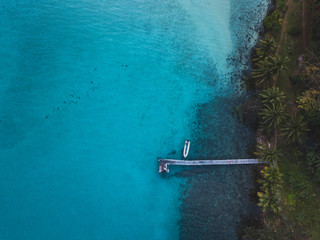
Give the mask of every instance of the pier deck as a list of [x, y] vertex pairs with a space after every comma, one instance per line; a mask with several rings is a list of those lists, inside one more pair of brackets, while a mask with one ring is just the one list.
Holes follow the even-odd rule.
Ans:
[[159, 173], [162, 172], [169, 172], [168, 164], [169, 165], [174, 165], [193, 166], [216, 165], [231, 165], [250, 164], [259, 164], [260, 162], [256, 159], [237, 159], [217, 160], [186, 160], [166, 159], [158, 159], [159, 163]]

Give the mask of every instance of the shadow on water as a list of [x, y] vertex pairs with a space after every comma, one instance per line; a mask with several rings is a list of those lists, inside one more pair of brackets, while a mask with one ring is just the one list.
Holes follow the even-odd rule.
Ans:
[[[182, 200], [181, 211], [180, 234], [180, 239], [208, 239], [227, 240], [237, 239], [237, 230], [242, 216], [257, 216], [258, 209], [255, 203], [250, 201], [249, 195], [253, 185], [252, 180], [252, 166], [243, 165], [239, 166], [218, 166], [190, 167], [174, 173], [176, 177], [188, 178], [187, 182]], [[241, 124], [233, 113], [233, 108], [239, 100], [239, 98], [219, 97], [211, 101], [200, 106], [196, 120], [198, 125], [192, 129], [197, 129], [193, 137], [192, 154], [191, 158], [212, 159], [243, 158], [247, 157], [247, 149], [254, 141], [254, 136], [251, 130]]]

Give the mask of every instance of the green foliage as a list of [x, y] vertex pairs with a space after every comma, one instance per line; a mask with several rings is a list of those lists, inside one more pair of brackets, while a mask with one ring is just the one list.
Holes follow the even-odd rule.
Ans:
[[276, 50], [276, 46], [274, 38], [270, 37], [272, 38], [269, 38], [261, 39], [258, 44], [258, 47], [254, 50], [256, 51], [256, 55], [254, 59], [253, 60], [254, 62], [258, 62], [270, 56], [272, 56], [274, 55]]
[[[251, 80], [256, 82], [256, 85], [260, 85], [259, 89], [264, 88], [258, 96], [263, 105], [258, 115], [265, 130], [274, 130], [275, 147], [277, 144], [277, 135], [280, 130], [289, 143], [295, 142], [299, 144], [310, 127], [311, 131], [309, 140], [302, 145], [291, 145], [279, 140], [279, 144], [285, 155], [279, 156], [275, 153], [277, 149], [267, 145], [258, 145], [256, 154], [261, 161], [267, 161], [271, 163], [270, 168], [262, 171], [262, 178], [257, 181], [261, 187], [258, 192], [259, 204], [267, 214], [263, 214], [264, 225], [247, 228], [243, 240], [267, 240], [320, 239], [320, 211], [318, 189], [312, 180], [320, 181], [320, 152], [314, 151], [305, 152], [306, 144], [311, 144], [319, 142], [320, 136], [320, 53], [314, 49], [310, 52], [302, 52], [296, 41], [302, 41], [294, 36], [301, 35], [301, 23], [298, 23], [301, 13], [302, 1], [295, 1], [290, 5], [287, 28], [283, 29], [289, 36], [283, 40], [279, 50], [279, 54], [291, 53], [297, 61], [291, 61], [288, 66], [288, 57], [275, 56], [273, 51], [267, 52], [274, 49], [271, 41], [259, 42], [253, 59], [254, 67]], [[285, 0], [277, 0], [277, 10], [264, 20], [264, 25], [270, 36], [275, 36], [279, 39], [280, 32], [276, 32], [281, 26], [281, 17], [286, 9]], [[282, 73], [287, 70], [287, 66], [290, 68], [291, 81], [293, 88], [288, 88], [289, 100], [293, 96], [299, 96], [297, 100], [299, 112], [292, 103], [286, 100], [283, 93], [275, 87], [280, 85], [281, 89], [291, 85], [286, 82], [287, 77]], [[320, 41], [320, 15], [316, 14], [320, 8], [317, 8], [311, 18], [313, 22], [311, 33], [314, 41]], [[285, 106], [289, 106], [292, 113], [297, 112], [299, 115], [287, 116]], [[312, 1], [303, 1], [306, 8], [311, 7]], [[283, 176], [277, 171], [278, 161]], [[271, 215], [274, 221], [267, 222]], [[270, 86], [273, 80], [273, 88], [265, 88]], [[281, 82], [277, 85], [277, 80], [281, 78]], [[282, 185], [280, 196], [279, 190]], [[282, 210], [278, 213], [280, 206]]]
[[289, 189], [287, 190], [293, 193], [295, 193], [296, 199], [302, 201], [309, 198], [312, 192], [311, 187], [308, 181], [306, 181], [306, 179], [300, 175], [294, 172], [287, 172], [284, 175], [286, 179], [285, 179], [287, 183]]
[[279, 88], [273, 87], [262, 91], [259, 95], [259, 96], [264, 104], [277, 103], [283, 103], [286, 97], [285, 96], [284, 92], [279, 90]]
[[278, 77], [283, 70], [288, 71], [287, 64], [288, 66], [289, 59], [287, 56], [283, 57], [279, 55], [277, 55], [273, 57], [269, 57], [268, 60], [269, 64], [268, 65], [270, 73], [271, 71], [272, 76]]
[[316, 181], [320, 183], [320, 154], [315, 152], [316, 151], [308, 151], [306, 157], [306, 163], [309, 169], [315, 178]]
[[309, 239], [307, 235], [303, 232], [301, 230], [299, 226], [295, 226], [290, 223], [286, 222], [285, 221], [285, 220], [279, 217], [278, 219], [274, 217], [267, 224], [262, 227], [248, 227], [244, 230], [245, 234], [242, 239], [243, 240], [294, 240]]
[[320, 154], [319, 154], [314, 151], [309, 151], [307, 154], [307, 165], [310, 167], [312, 167], [314, 173], [317, 169], [320, 169]]
[[314, 50], [316, 51], [309, 51], [303, 55], [303, 58], [299, 60], [299, 66], [301, 74], [305, 77], [308, 89], [313, 89], [320, 90], [320, 54], [319, 50]]
[[262, 175], [262, 178], [258, 181], [261, 185], [261, 189], [262, 191], [257, 193], [258, 197], [259, 197], [259, 201], [258, 205], [262, 207], [263, 212], [271, 211], [275, 213], [279, 212], [281, 204], [280, 203], [280, 199], [279, 190], [281, 187], [282, 181], [281, 179], [282, 175], [280, 172], [278, 167], [271, 165], [269, 166], [271, 167], [263, 167], [265, 168], [261, 171]]
[[279, 10], [275, 10], [273, 13], [264, 20], [264, 25], [267, 31], [270, 31], [274, 32], [279, 30], [281, 25], [282, 20], [280, 18], [280, 12]]
[[278, 77], [283, 70], [288, 71], [287, 66], [289, 61], [288, 57], [282, 57], [278, 55], [274, 56], [271, 56], [266, 58], [262, 60], [257, 63], [255, 68], [252, 73], [253, 78], [258, 80], [257, 85], [259, 85], [267, 80], [271, 80], [273, 78], [278, 78]]
[[268, 145], [264, 144], [259, 144], [257, 147], [257, 152], [255, 153], [258, 157], [260, 162], [268, 163], [273, 165], [277, 165], [277, 164], [283, 156], [281, 151], [276, 148], [277, 147], [272, 147]]
[[275, 213], [279, 212], [280, 208], [280, 202], [278, 197], [274, 193], [267, 189], [263, 192], [258, 192], [259, 201], [258, 206], [261, 206], [263, 212], [266, 212], [270, 210]]
[[297, 202], [296, 194], [292, 193], [290, 193], [287, 195], [286, 204], [288, 208], [289, 206], [290, 210], [294, 210], [296, 206]]
[[298, 106], [299, 108], [305, 111], [307, 120], [308, 118], [309, 123], [313, 133], [313, 136], [318, 137], [319, 137], [320, 131], [319, 133], [320, 127], [320, 91], [314, 89], [311, 89], [304, 91], [300, 97], [299, 96], [297, 100]]
[[306, 134], [307, 131], [309, 131], [307, 124], [307, 123], [302, 115], [296, 115], [296, 114], [292, 116], [286, 121], [285, 121], [283, 126], [281, 129], [283, 133], [282, 134], [283, 137], [284, 135], [289, 143], [294, 143], [300, 141], [301, 141], [302, 137]]
[[264, 106], [259, 114], [262, 118], [262, 125], [268, 130], [274, 129], [278, 127], [281, 122], [285, 119], [287, 115], [286, 112], [286, 107], [280, 103], [272, 103], [268, 105], [266, 105]]
[[283, 223], [284, 219], [272, 219], [273, 222], [271, 222], [267, 224], [262, 227], [258, 228], [253, 227], [249, 227], [244, 230], [245, 234], [242, 239], [243, 240], [296, 240], [307, 239], [303, 233], [297, 232], [301, 229], [295, 227], [295, 228], [287, 223]]
[[302, 109], [308, 113], [306, 114], [311, 114], [316, 111], [320, 111], [320, 92], [317, 90], [313, 89], [309, 89], [304, 92], [303, 93], [300, 97], [299, 96], [297, 101], [299, 109]]
[[282, 181], [281, 179], [282, 175], [280, 172], [278, 167], [272, 165], [269, 167], [265, 167], [261, 172], [263, 176], [263, 178], [258, 180], [258, 181], [261, 185], [261, 189], [265, 191], [267, 190], [274, 191], [281, 188]]
[[272, 75], [270, 71], [269, 70], [269, 66], [268, 59], [267, 57], [257, 62], [257, 63], [255, 67], [252, 72], [252, 76], [253, 78], [258, 80], [256, 84], [259, 85], [269, 80], [270, 82], [272, 79]]
[[285, 0], [279, 0], [277, 1], [278, 7], [278, 8], [281, 12], [285, 12], [286, 11]]

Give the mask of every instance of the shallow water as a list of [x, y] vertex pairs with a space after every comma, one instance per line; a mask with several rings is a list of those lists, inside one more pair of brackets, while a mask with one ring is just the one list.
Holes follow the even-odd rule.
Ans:
[[[214, 178], [232, 175], [229, 179], [231, 197], [238, 181], [250, 184], [250, 170], [238, 168], [233, 174], [225, 168], [194, 169], [176, 168], [168, 175], [163, 177], [157, 174], [157, 157], [181, 157], [184, 139], [191, 138], [191, 157], [245, 157], [248, 146], [252, 139], [251, 131], [239, 123], [232, 113], [232, 108], [239, 100], [239, 77], [246, 68], [250, 50], [257, 38], [257, 34], [268, 5], [267, 0], [197, 1], [188, 0], [140, 1], [127, 0], [113, 1], [83, 1], [29, 0], [17, 1], [5, 0], [0, 3], [0, 77], [0, 239], [175, 239], [196, 236], [200, 239], [207, 239], [204, 229], [208, 227], [218, 234], [215, 239], [234, 238], [240, 215], [248, 212], [240, 210], [242, 204], [232, 204], [234, 213], [231, 217], [225, 212], [219, 215], [233, 226], [217, 231], [217, 221], [198, 230], [189, 227], [206, 218], [192, 213], [194, 193], [203, 194], [199, 199], [204, 199], [208, 190], [198, 191], [196, 183], [200, 181], [207, 187]], [[248, 203], [246, 186], [244, 190], [239, 189], [239, 198], [246, 207]], [[198, 204], [199, 209], [206, 209], [207, 201]], [[182, 193], [185, 188], [189, 189], [188, 195]], [[224, 199], [226, 195], [222, 193], [218, 199]], [[217, 199], [215, 207], [222, 206]], [[214, 190], [208, 195], [212, 196], [218, 190]]]

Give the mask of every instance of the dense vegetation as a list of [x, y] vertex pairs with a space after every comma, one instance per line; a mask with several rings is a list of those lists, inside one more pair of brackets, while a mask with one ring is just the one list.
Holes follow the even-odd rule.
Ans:
[[267, 163], [259, 171], [258, 187], [256, 200], [262, 211], [261, 221], [246, 227], [243, 231], [242, 239], [251, 240], [320, 239], [320, 134], [320, 13], [320, 0], [307, 0], [303, 1], [295, 0], [278, 0], [273, 10], [264, 21], [265, 32], [254, 51], [252, 60], [253, 68], [251, 74], [246, 80], [246, 84], [251, 95], [240, 107], [239, 115], [244, 123], [254, 127], [257, 133], [257, 146], [254, 153], [261, 161]]

